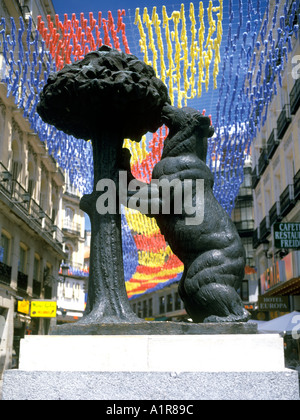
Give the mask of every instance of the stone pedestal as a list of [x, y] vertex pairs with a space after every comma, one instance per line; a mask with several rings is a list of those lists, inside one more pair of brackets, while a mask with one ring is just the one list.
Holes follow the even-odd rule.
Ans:
[[19, 370], [6, 371], [4, 377], [3, 400], [26, 399], [71, 399], [124, 400], [190, 400], [215, 399], [299, 399], [298, 374], [284, 368], [283, 341], [279, 335], [237, 334], [216, 335], [132, 335], [122, 336], [114, 335], [92, 336], [28, 336], [21, 341]]

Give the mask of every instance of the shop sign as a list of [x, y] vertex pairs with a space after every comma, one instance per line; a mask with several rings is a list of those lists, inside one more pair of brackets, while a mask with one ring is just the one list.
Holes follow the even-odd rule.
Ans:
[[300, 248], [300, 223], [297, 222], [293, 223], [274, 223], [274, 241], [275, 247], [280, 249], [287, 248]]
[[56, 318], [57, 302], [55, 301], [44, 300], [40, 300], [38, 301], [31, 301], [31, 310], [30, 315], [31, 317], [40, 318]]
[[289, 300], [288, 296], [281, 296], [269, 297], [259, 296], [258, 302], [258, 306], [260, 311], [274, 311], [289, 312]]
[[300, 275], [300, 251], [292, 251], [290, 253], [267, 269], [260, 277], [261, 289], [261, 293], [263, 294], [271, 288], [279, 284], [299, 277]]
[[27, 315], [29, 314], [30, 306], [30, 302], [26, 300], [18, 300], [17, 305], [17, 312]]

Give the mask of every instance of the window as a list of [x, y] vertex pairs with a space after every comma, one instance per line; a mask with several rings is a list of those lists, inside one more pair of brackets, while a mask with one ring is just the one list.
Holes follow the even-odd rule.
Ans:
[[153, 301], [151, 297], [149, 300], [148, 315], [150, 317], [152, 317], [153, 313], [152, 307]]
[[253, 242], [252, 237], [243, 237], [241, 238], [246, 254], [246, 265], [253, 267], [255, 266], [254, 259]]
[[143, 302], [143, 318], [146, 318], [148, 315], [148, 301], [146, 300], [144, 301]]
[[71, 207], [66, 207], [65, 210], [65, 217], [68, 221], [72, 222], [73, 221], [74, 213], [73, 209], [69, 208]]
[[253, 211], [253, 205], [252, 201], [238, 201], [233, 211], [233, 215], [232, 217], [235, 222], [245, 221], [250, 220], [254, 220]]
[[241, 288], [241, 299], [244, 301], [248, 301], [249, 299], [249, 292], [248, 281], [244, 280], [242, 283]]
[[181, 302], [182, 302], [178, 292], [176, 292], [175, 295], [175, 310], [180, 310], [181, 308]]
[[267, 187], [266, 185], [265, 190], [265, 205], [266, 213], [268, 213], [271, 207], [271, 192], [269, 186]]
[[10, 249], [10, 244], [11, 240], [10, 237], [3, 232], [1, 233], [0, 252], [0, 262], [5, 263], [3, 264], [9, 265]]
[[286, 163], [287, 161], [286, 167], [287, 183], [288, 185], [293, 184], [293, 180], [295, 173], [295, 167], [293, 155], [291, 155], [286, 157]]
[[40, 279], [40, 258], [36, 253], [34, 257], [34, 261], [33, 278], [34, 280], [39, 281]]
[[252, 179], [251, 168], [245, 168], [244, 173], [244, 180], [242, 186], [244, 187], [248, 187], [252, 188]]
[[159, 299], [159, 312], [161, 313], [165, 313], [165, 298], [166, 297], [162, 296]]
[[31, 162], [29, 162], [28, 165], [28, 192], [31, 198], [32, 196], [33, 198], [35, 186], [34, 172], [34, 164]]
[[74, 210], [72, 208], [68, 207], [66, 207], [65, 210], [65, 214], [64, 227], [68, 229], [72, 229], [73, 225], [74, 214]]
[[46, 263], [46, 267], [44, 271], [44, 280], [45, 292], [45, 296], [44, 294], [45, 299], [52, 299], [52, 288], [53, 274], [52, 276], [53, 269], [52, 265], [48, 262]]
[[46, 173], [42, 171], [42, 177], [40, 187], [40, 194], [39, 203], [43, 210], [46, 211], [48, 210], [49, 202], [50, 201], [48, 198], [48, 184], [46, 176]]
[[274, 178], [274, 187], [275, 197], [275, 201], [280, 201], [281, 187], [281, 182], [280, 175], [281, 174], [277, 173]]
[[142, 302], [138, 302], [137, 305], [137, 316], [141, 318], [142, 318]]
[[11, 165], [12, 173], [12, 179], [18, 181], [19, 181], [19, 179], [22, 167], [22, 163], [20, 161], [19, 145], [18, 145], [17, 141], [14, 140], [12, 143], [12, 167]]
[[19, 258], [18, 267], [18, 271], [24, 274], [26, 274], [27, 254], [27, 247], [23, 244], [21, 242], [19, 250]]
[[168, 294], [170, 295], [167, 295], [167, 312], [171, 312], [173, 309], [173, 299], [172, 294]]

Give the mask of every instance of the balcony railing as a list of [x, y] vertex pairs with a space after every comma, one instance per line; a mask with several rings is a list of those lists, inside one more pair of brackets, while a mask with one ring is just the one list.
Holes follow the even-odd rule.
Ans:
[[254, 229], [254, 220], [242, 220], [244, 221], [234, 222], [234, 223], [236, 227], [239, 232], [242, 231], [250, 231]]
[[257, 228], [257, 229], [253, 231], [253, 242], [252, 240], [253, 248], [256, 249], [258, 247], [261, 242], [260, 237], [260, 227]]
[[34, 296], [39, 298], [40, 296], [42, 287], [41, 282], [37, 281], [38, 280], [33, 279], [33, 294]]
[[295, 201], [300, 199], [300, 169], [294, 177], [294, 199]]
[[270, 224], [270, 219], [268, 214], [261, 222], [260, 225], [260, 240], [262, 241], [269, 235], [271, 231]]
[[25, 274], [19, 271], [18, 274], [17, 281], [17, 285], [18, 289], [25, 291], [27, 290], [28, 282], [28, 276]]
[[4, 283], [9, 285], [11, 281], [11, 272], [12, 268], [9, 266], [1, 262], [0, 263], [0, 282]]
[[258, 162], [258, 174], [261, 175], [262, 175], [268, 165], [268, 158], [267, 153], [265, 149], [262, 149]]
[[275, 129], [273, 129], [271, 133], [267, 142], [267, 155], [268, 159], [271, 159], [275, 152], [280, 142], [277, 138], [277, 130]]
[[277, 123], [277, 131], [278, 139], [282, 139], [291, 121], [290, 112], [290, 108], [288, 104], [285, 104], [278, 118]]
[[280, 200], [281, 216], [284, 217], [294, 206], [294, 186], [289, 184], [280, 196]]
[[280, 209], [280, 202], [278, 201], [277, 200], [271, 208], [269, 212], [270, 222], [270, 226], [271, 226], [276, 222], [282, 218], [281, 216]]
[[300, 103], [300, 77], [298, 80], [297, 78], [295, 85], [294, 85], [290, 94], [290, 100], [291, 114], [294, 115], [295, 115], [299, 107]]
[[24, 214], [28, 218], [28, 222], [34, 223], [38, 227], [43, 230], [44, 233], [48, 238], [61, 246], [63, 241], [63, 235], [60, 229], [55, 225], [51, 219], [30, 195], [28, 191], [16, 180], [13, 179], [11, 174], [4, 165], [0, 161], [0, 191], [14, 203], [17, 208], [21, 209]]
[[257, 185], [260, 179], [260, 177], [257, 172], [257, 167], [255, 166], [252, 172], [252, 189], [256, 189], [255, 188]]
[[77, 223], [72, 222], [68, 220], [64, 220], [63, 225], [63, 232], [64, 232], [68, 234], [77, 236], [80, 235], [81, 231], [81, 225]]
[[252, 198], [252, 187], [242, 187], [244, 186], [240, 187], [237, 198], [240, 200], [248, 200]]

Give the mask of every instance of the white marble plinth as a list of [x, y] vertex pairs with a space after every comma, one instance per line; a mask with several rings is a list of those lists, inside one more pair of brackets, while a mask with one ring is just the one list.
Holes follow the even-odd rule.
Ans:
[[116, 372], [120, 371], [149, 372], [249, 372], [278, 371], [284, 369], [283, 339], [278, 334], [258, 335], [244, 335], [188, 335], [164, 336], [158, 335], [130, 336], [27, 336], [21, 341], [19, 369], [25, 371], [71, 371]]
[[115, 335], [87, 336], [28, 336], [21, 341], [19, 369], [6, 371], [4, 375], [3, 400], [195, 400], [240, 400], [244, 399], [255, 400], [259, 399], [270, 400], [286, 399], [299, 400], [298, 373], [284, 368], [283, 339], [278, 335], [237, 334], [233, 335], [131, 335], [119, 336]]

